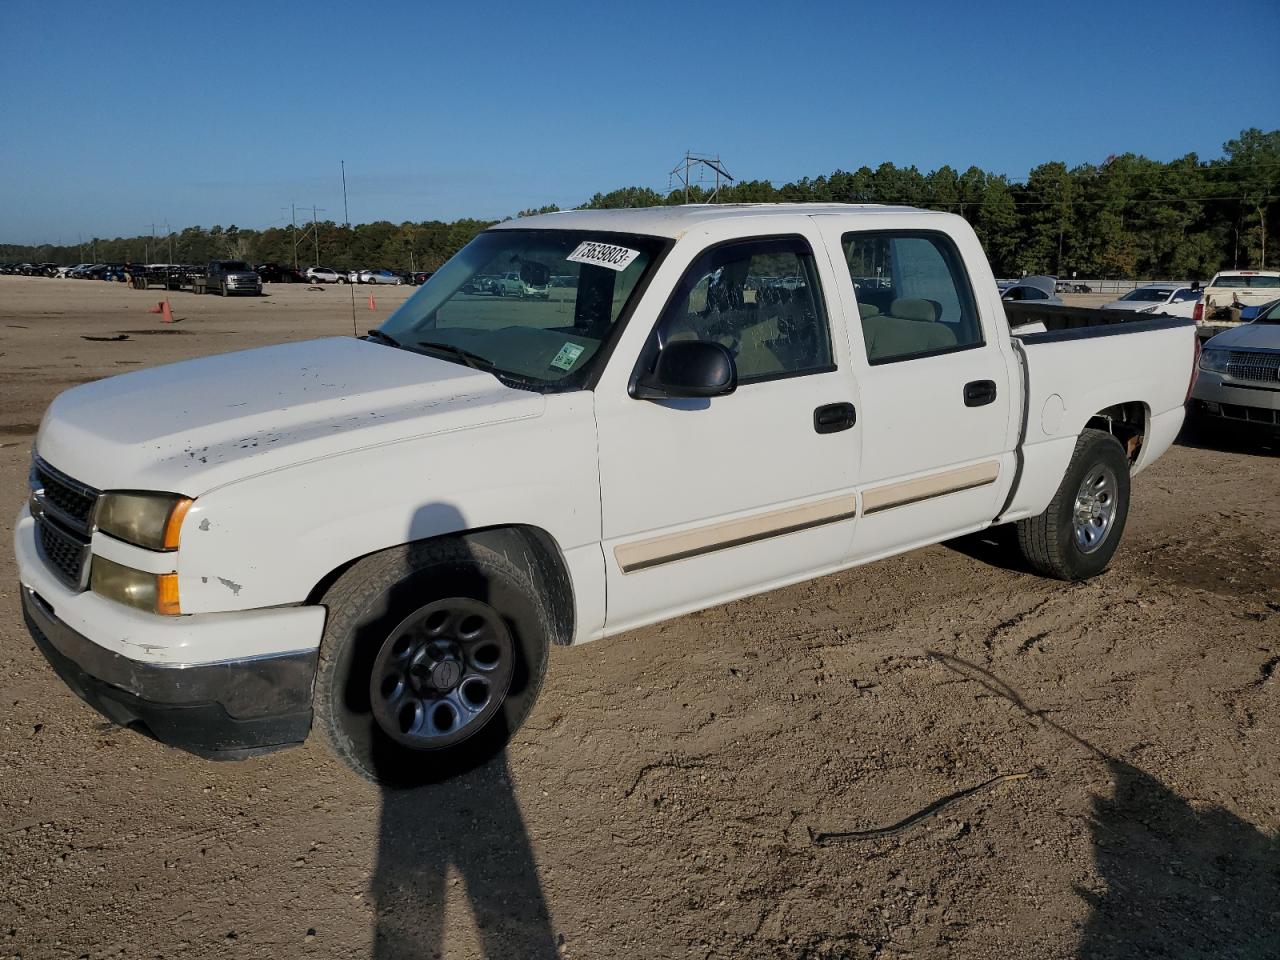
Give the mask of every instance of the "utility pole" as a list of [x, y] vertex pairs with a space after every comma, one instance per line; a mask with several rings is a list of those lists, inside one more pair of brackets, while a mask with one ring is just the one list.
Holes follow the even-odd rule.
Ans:
[[344, 203], [344, 224], [347, 229], [350, 229], [349, 213], [347, 203], [347, 189], [345, 175], [345, 161], [340, 161], [341, 165]]
[[319, 258], [318, 235], [318, 229], [316, 215], [316, 208], [313, 204], [313, 219], [312, 228], [315, 252], [315, 258], [314, 265], [319, 266], [320, 262]]
[[721, 186], [721, 178], [729, 182], [734, 182], [735, 178], [725, 169], [718, 154], [714, 156], [693, 154], [687, 151], [681, 162], [670, 172], [669, 176], [675, 176], [682, 182], [684, 189], [684, 197], [685, 203], [689, 203], [691, 186], [690, 179], [690, 170], [695, 167], [701, 167], [714, 173], [715, 181], [715, 186], [709, 202], [716, 202]]
[[296, 213], [296, 205], [291, 202], [292, 235], [293, 241], [294, 263], [293, 265], [296, 272], [298, 267], [297, 244], [298, 246], [297, 236]]
[[168, 260], [169, 264], [174, 264], [173, 239], [173, 233], [169, 223], [166, 220], [165, 224], [168, 237], [168, 242], [169, 256]]

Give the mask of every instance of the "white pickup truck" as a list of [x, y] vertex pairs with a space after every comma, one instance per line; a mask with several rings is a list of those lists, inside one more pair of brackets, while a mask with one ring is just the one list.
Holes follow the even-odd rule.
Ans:
[[[112, 719], [207, 756], [237, 756], [303, 741], [314, 725], [347, 764], [372, 780], [403, 785], [444, 778], [499, 751], [529, 712], [544, 680], [550, 644], [575, 644], [1000, 524], [1015, 523], [1026, 564], [1048, 576], [1080, 580], [1102, 572], [1119, 544], [1129, 506], [1130, 477], [1162, 455], [1179, 431], [1194, 370], [1195, 332], [1190, 319], [1147, 319], [1013, 335], [977, 236], [960, 217], [905, 208], [833, 205], [743, 205], [554, 213], [497, 225], [471, 242], [368, 338], [326, 338], [198, 359], [78, 386], [54, 400], [36, 437], [30, 499], [15, 528], [22, 601], [32, 636], [66, 683]], [[572, 276], [569, 299], [519, 300], [480, 294], [471, 279], [517, 269], [531, 283]], [[754, 282], [760, 276], [799, 278], [792, 286]], [[884, 278], [858, 290], [851, 277]]]

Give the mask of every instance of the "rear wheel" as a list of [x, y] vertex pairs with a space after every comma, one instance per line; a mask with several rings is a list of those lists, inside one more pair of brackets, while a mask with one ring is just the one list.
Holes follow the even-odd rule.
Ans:
[[1037, 516], [1017, 522], [1019, 551], [1028, 564], [1041, 574], [1063, 580], [1085, 580], [1105, 570], [1118, 547], [1127, 518], [1130, 490], [1129, 463], [1123, 447], [1115, 437], [1103, 431], [1086, 429], [1079, 438], [1062, 482], [1046, 510]]
[[457, 537], [400, 547], [362, 559], [334, 583], [322, 601], [329, 610], [315, 686], [315, 724], [339, 759], [370, 781], [395, 786], [412, 786], [447, 779], [488, 760], [503, 749], [530, 711], [544, 681], [552, 615], [528, 572], [499, 554]]

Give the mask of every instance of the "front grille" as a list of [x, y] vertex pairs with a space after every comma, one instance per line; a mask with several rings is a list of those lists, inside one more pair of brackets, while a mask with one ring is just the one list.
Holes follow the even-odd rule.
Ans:
[[1220, 404], [1221, 416], [1229, 419], [1246, 421], [1252, 423], [1267, 425], [1280, 426], [1280, 411], [1263, 408], [1223, 403]]
[[40, 552], [44, 560], [65, 584], [75, 589], [83, 589], [82, 578], [85, 564], [88, 558], [89, 547], [87, 543], [62, 530], [55, 523], [43, 518], [37, 524]]
[[1280, 381], [1280, 352], [1236, 351], [1230, 351], [1227, 372], [1232, 378], [1263, 383], [1272, 383]]
[[44, 490], [44, 499], [63, 515], [64, 522], [88, 534], [92, 511], [97, 499], [98, 492], [54, 470], [42, 461], [37, 459], [33, 470], [37, 486]]
[[100, 492], [61, 473], [37, 458], [31, 470], [31, 512], [36, 521], [38, 550], [45, 563], [68, 587], [77, 590], [85, 590], [94, 509]]

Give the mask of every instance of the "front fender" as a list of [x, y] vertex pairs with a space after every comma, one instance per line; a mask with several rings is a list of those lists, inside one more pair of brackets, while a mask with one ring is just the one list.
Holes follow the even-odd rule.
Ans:
[[601, 522], [594, 420], [590, 392], [549, 396], [545, 415], [534, 420], [499, 423], [352, 452], [288, 467], [224, 486], [198, 499], [184, 521], [178, 558], [179, 592], [184, 614], [239, 610], [303, 602], [326, 574], [359, 557], [403, 543], [458, 531], [501, 525], [530, 525], [546, 531], [565, 554], [599, 543]]

